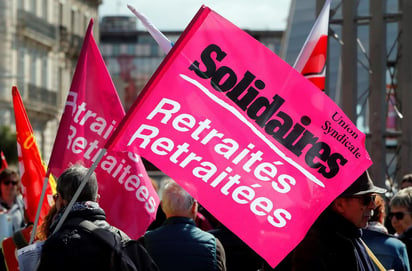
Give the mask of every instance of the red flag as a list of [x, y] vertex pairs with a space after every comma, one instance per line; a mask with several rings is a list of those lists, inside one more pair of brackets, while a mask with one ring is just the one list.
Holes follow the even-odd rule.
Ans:
[[[17, 87], [13, 86], [12, 92], [16, 126], [19, 167], [21, 175], [22, 191], [28, 217], [32, 223], [35, 219], [38, 205], [40, 200], [43, 183], [46, 174], [45, 167], [42, 161], [40, 153], [38, 149], [35, 137], [20, 95]], [[46, 199], [43, 203], [41, 210], [39, 223], [41, 223], [43, 218], [46, 216], [53, 202], [53, 192], [51, 186], [49, 185], [46, 192]]]
[[2, 150], [0, 154], [1, 156], [1, 163], [0, 172], [4, 169], [8, 167], [8, 164], [3, 152]]
[[294, 65], [294, 68], [323, 91], [325, 88], [326, 64], [328, 30], [329, 20], [330, 0], [326, 0], [326, 1], [305, 43], [300, 52]]
[[[72, 164], [82, 164], [87, 167], [91, 167], [96, 160], [107, 139], [125, 114], [116, 90], [92, 34], [93, 20], [91, 20], [86, 33], [84, 41], [58, 130], [49, 164], [49, 169], [54, 175], [58, 176], [68, 167]], [[95, 171], [99, 186], [100, 199], [99, 203], [106, 213], [107, 221], [125, 232], [132, 238], [140, 237], [155, 218], [159, 200], [144, 167], [141, 159], [135, 153], [121, 152], [114, 153], [109, 149]]]

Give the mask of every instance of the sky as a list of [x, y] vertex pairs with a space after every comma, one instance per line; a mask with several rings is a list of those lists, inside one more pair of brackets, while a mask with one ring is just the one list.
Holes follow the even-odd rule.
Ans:
[[[122, 15], [127, 15], [134, 16], [127, 7], [127, 3], [146, 15], [153, 24], [160, 30], [183, 30], [189, 23], [201, 6], [203, 4], [207, 6], [239, 27], [243, 29], [256, 30], [283, 30], [286, 26], [290, 3], [291, 0], [194, 0], [148, 0], [144, 1], [130, 0], [104, 0], [99, 9], [99, 16]], [[144, 30], [144, 27], [138, 23], [138, 30]]]

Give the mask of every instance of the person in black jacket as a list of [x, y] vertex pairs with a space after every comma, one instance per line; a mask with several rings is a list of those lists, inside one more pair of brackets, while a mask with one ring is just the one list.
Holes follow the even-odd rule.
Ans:
[[226, 270], [225, 257], [224, 249], [220, 241], [211, 234], [200, 229], [196, 225], [194, 220], [196, 216], [198, 206], [197, 201], [180, 186], [172, 180], [167, 180], [162, 193], [161, 206], [167, 218], [163, 225], [153, 230], [147, 231], [141, 240], [149, 253], [158, 266], [160, 270], [165, 271], [171, 270], [188, 271], [201, 271]]
[[[79, 271], [86, 271], [97, 270], [102, 271], [111, 270], [113, 252], [112, 248], [88, 232], [83, 230], [79, 225], [79, 221], [84, 220], [90, 221], [100, 228], [108, 229], [114, 234], [118, 236], [119, 240], [124, 241], [131, 239], [125, 233], [106, 222], [106, 217], [104, 211], [99, 206], [97, 202], [98, 194], [98, 187], [95, 174], [92, 174], [70, 211], [62, 226], [45, 241], [41, 255], [40, 264], [37, 270], [42, 271], [51, 270], [70, 271], [74, 270]], [[88, 169], [82, 166], [75, 165], [66, 170], [57, 180], [57, 192], [55, 200], [57, 213], [50, 227], [52, 233], [59, 222], [67, 205], [68, 205], [84, 177], [87, 173]]]
[[374, 264], [367, 252], [364, 244], [361, 238], [362, 234], [362, 230], [367, 224], [372, 215], [373, 210], [376, 206], [374, 200], [377, 193], [383, 193], [387, 190], [374, 185], [367, 172], [365, 172], [347, 189], [331, 203], [331, 205], [320, 215], [303, 240], [289, 256], [291, 261], [291, 270], [297, 271], [310, 270], [325, 271], [329, 270], [340, 271], [370, 271], [375, 270]]
[[240, 270], [247, 271], [254, 271], [259, 270], [263, 266], [264, 260], [260, 256], [235, 234], [222, 224], [218, 224], [216, 228], [209, 231], [208, 232], [214, 235], [222, 244], [225, 250], [227, 271], [236, 271]]

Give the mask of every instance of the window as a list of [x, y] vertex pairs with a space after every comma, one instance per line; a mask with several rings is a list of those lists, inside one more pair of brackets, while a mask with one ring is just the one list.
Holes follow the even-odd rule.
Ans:
[[17, 75], [18, 85], [22, 91], [26, 88], [24, 88], [25, 74], [25, 55], [26, 55], [24, 47], [19, 47], [18, 51], [17, 68]]
[[120, 48], [119, 44], [113, 44], [112, 50], [113, 48], [112, 55], [114, 56], [118, 56], [120, 53]]
[[84, 15], [84, 22], [83, 29], [84, 27], [84, 32], [86, 32], [89, 22], [90, 19], [88, 15]]
[[30, 8], [29, 12], [30, 11], [35, 14], [36, 14], [36, 8], [37, 10], [36, 6], [37, 2], [36, 4], [36, 0], [31, 0], [30, 3]]
[[18, 0], [18, 2], [17, 6], [18, 4], [17, 8], [20, 9], [24, 9], [24, 0]]
[[103, 44], [105, 45], [100, 45], [101, 52], [104, 57], [107, 57], [112, 56], [113, 52], [112, 53], [113, 48], [112, 50], [112, 45], [110, 44]]
[[71, 22], [70, 20], [71, 27], [70, 31], [73, 33], [76, 33], [76, 14], [74, 10], [71, 10], [71, 19], [70, 17]]
[[127, 47], [127, 54], [130, 55], [135, 55], [135, 49], [136, 45], [134, 44], [128, 44]]
[[47, 52], [43, 55], [42, 60], [42, 67], [41, 72], [42, 72], [41, 77], [42, 83], [41, 81], [41, 86], [45, 88], [46, 89], [48, 89], [48, 59]]
[[37, 54], [36, 50], [32, 50], [30, 60], [30, 83], [36, 85], [37, 69]]
[[118, 47], [120, 47], [119, 50], [120, 50], [120, 54], [122, 55], [127, 54], [127, 44], [122, 44]]
[[57, 89], [58, 93], [59, 91], [63, 91], [63, 71], [62, 67], [58, 67], [57, 78]]
[[63, 16], [64, 12], [62, 11], [64, 11], [63, 4], [61, 3], [59, 3], [58, 16], [58, 22], [59, 26], [63, 25]]
[[48, 0], [42, 0], [42, 16], [47, 22], [48, 18]]

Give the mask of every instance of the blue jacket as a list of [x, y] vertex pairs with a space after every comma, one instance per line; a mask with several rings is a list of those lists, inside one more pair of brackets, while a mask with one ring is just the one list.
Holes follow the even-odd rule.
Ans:
[[387, 234], [380, 232], [372, 230], [364, 229], [362, 238], [375, 255], [386, 269], [393, 269], [397, 271], [410, 271], [408, 256], [405, 244], [396, 238]]
[[161, 227], [151, 231], [146, 232], [144, 236], [144, 246], [162, 271], [173, 270], [177, 270], [182, 271], [186, 270], [190, 271], [194, 270], [198, 271], [207, 270], [225, 270], [224, 255], [223, 250], [223, 259], [220, 250], [224, 249], [213, 235], [198, 228], [192, 219], [183, 217], [171, 217], [166, 220]]

